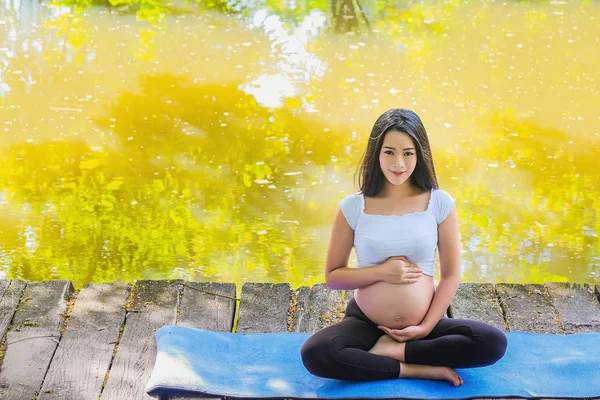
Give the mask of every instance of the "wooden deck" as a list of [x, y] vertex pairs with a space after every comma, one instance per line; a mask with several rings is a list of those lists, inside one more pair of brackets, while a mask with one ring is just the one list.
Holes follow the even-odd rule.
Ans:
[[[0, 279], [0, 399], [9, 400], [40, 399], [153, 399], [143, 391], [154, 365], [156, 349], [154, 334], [159, 327], [169, 324], [221, 331], [232, 331], [235, 315], [238, 310], [237, 333], [275, 332], [315, 332], [342, 319], [347, 302], [352, 298], [352, 291], [331, 291], [323, 284], [291, 290], [290, 284], [247, 283], [243, 285], [240, 302], [235, 300], [236, 289], [233, 283], [185, 282], [180, 280], [162, 281], [138, 281], [133, 285], [125, 283], [87, 284], [76, 294], [70, 281], [63, 280], [36, 282]], [[569, 334], [583, 332], [600, 332], [600, 286], [559, 283], [533, 284], [476, 284], [462, 283], [448, 311], [448, 317], [473, 319], [491, 324], [506, 332], [516, 330], [543, 333]]]

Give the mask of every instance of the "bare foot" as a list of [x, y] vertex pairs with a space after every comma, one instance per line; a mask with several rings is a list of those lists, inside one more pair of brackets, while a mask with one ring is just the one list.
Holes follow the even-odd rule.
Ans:
[[395, 359], [399, 361], [405, 361], [404, 354], [405, 347], [405, 343], [401, 343], [392, 338], [388, 335], [384, 333], [378, 340], [373, 347], [367, 352], [374, 354], [390, 357]]
[[463, 384], [463, 380], [454, 369], [447, 367], [431, 366], [425, 365], [409, 364], [401, 362], [400, 365], [400, 378], [417, 378], [435, 380], [446, 380], [450, 382], [455, 386], [459, 386]]

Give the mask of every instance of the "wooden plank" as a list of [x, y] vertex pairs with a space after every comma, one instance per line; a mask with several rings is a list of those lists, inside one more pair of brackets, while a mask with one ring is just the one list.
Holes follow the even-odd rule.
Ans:
[[33, 399], [40, 390], [45, 375], [60, 338], [60, 331], [63, 326], [69, 298], [73, 291], [73, 287], [70, 281], [60, 280], [55, 281], [33, 282], [28, 283], [13, 318], [12, 329], [7, 332], [7, 347], [2, 368], [0, 372], [0, 398], [7, 400]]
[[297, 332], [314, 333], [326, 327], [341, 321], [344, 315], [345, 309], [345, 304], [342, 300], [342, 291], [329, 289], [325, 284], [317, 284], [312, 287], [301, 287], [296, 290], [296, 309], [293, 318], [292, 332]]
[[449, 313], [452, 318], [467, 319], [482, 322], [493, 326], [507, 333], [507, 328], [504, 318], [493, 284], [487, 283], [460, 283], [456, 294], [449, 308]]
[[100, 395], [102, 387], [125, 316], [126, 301], [129, 296], [129, 284], [118, 282], [119, 283], [85, 284], [78, 296], [68, 321], [67, 329], [64, 333], [51, 363], [39, 396], [37, 400], [53, 399], [57, 398], [78, 400], [89, 399], [97, 400]]
[[584, 332], [600, 332], [600, 304], [594, 296], [592, 289], [586, 284], [583, 288], [580, 284], [556, 283], [546, 283], [546, 288], [551, 298], [563, 328], [564, 332], [570, 334]]
[[7, 288], [10, 286], [11, 280], [9, 279], [0, 279], [0, 302], [2, 302], [2, 300]]
[[287, 317], [290, 306], [290, 293], [291, 291], [289, 283], [276, 284], [266, 283], [245, 283], [242, 288], [240, 307], [236, 332], [241, 333], [254, 333], [287, 332]]
[[[176, 325], [209, 330], [231, 332], [233, 328], [236, 305], [236, 285], [232, 283], [204, 282], [186, 282], [183, 289], [183, 293]], [[221, 398], [212, 396], [195, 394], [186, 395], [169, 396], [165, 397], [170, 400], [187, 400], [192, 399], [215, 400], [221, 400]]]
[[26, 285], [26, 281], [2, 279], [0, 282], [0, 341], [2, 340], [12, 320], [15, 311], [21, 298], [22, 293]]
[[183, 289], [183, 293], [178, 315], [177, 325], [208, 330], [231, 332], [233, 328], [236, 305], [235, 297], [236, 295], [236, 285], [232, 283], [202, 282], [186, 282]]
[[557, 334], [561, 333], [555, 311], [550, 302], [549, 297], [544, 286], [539, 284], [510, 284], [502, 283], [496, 285], [496, 290], [500, 299], [500, 305], [503, 309], [506, 316], [508, 327], [510, 331], [523, 331], [535, 333], [552, 333]]
[[137, 281], [134, 290], [132, 305], [126, 315], [126, 321], [122, 336], [118, 344], [112, 366], [108, 374], [108, 379], [101, 395], [101, 400], [112, 399], [120, 400], [125, 399], [154, 399], [146, 394], [145, 388], [155, 363], [156, 355], [156, 345], [155, 334], [157, 329], [165, 325], [174, 325], [176, 321], [176, 310], [183, 281], [179, 280], [169, 281]]
[[7, 288], [9, 287], [11, 283], [11, 279], [0, 279], [0, 302], [1, 302], [5, 293]]

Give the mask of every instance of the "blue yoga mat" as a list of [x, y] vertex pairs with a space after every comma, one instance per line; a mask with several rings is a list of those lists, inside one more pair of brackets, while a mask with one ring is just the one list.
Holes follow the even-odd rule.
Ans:
[[454, 399], [480, 397], [600, 398], [600, 333], [584, 333], [569, 335], [535, 334], [520, 331], [507, 333], [508, 347], [504, 357], [494, 365], [478, 368], [456, 369], [465, 383], [455, 388], [450, 382], [415, 379], [397, 379], [367, 382], [356, 382], [322, 378], [311, 375], [303, 366], [300, 356], [300, 349], [310, 333], [282, 333], [244, 334], [213, 331], [166, 325], [156, 331], [157, 356], [154, 368], [146, 387], [150, 395], [187, 393], [191, 392], [223, 396], [259, 398], [277, 397], [296, 398], [377, 398]]

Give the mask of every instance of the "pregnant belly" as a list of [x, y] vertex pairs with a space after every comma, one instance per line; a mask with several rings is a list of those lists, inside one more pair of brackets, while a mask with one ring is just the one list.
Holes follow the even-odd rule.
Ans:
[[354, 296], [357, 304], [363, 313], [374, 323], [392, 328], [402, 328], [417, 325], [423, 320], [429, 308], [435, 292], [433, 277], [423, 274], [416, 283], [392, 284], [385, 282], [379, 282], [359, 289], [355, 289]]

